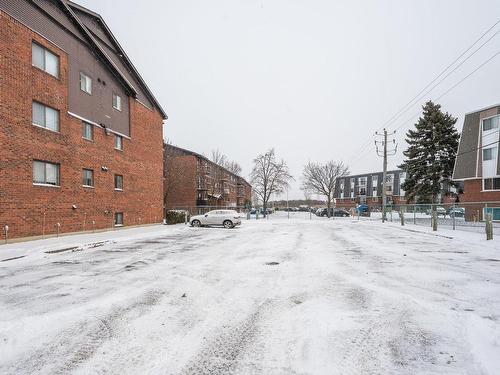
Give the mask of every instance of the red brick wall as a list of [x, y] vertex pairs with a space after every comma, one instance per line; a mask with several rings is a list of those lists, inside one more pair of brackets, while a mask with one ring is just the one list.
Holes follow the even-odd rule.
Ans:
[[164, 178], [169, 179], [174, 179], [171, 189], [167, 195], [166, 204], [167, 209], [176, 209], [194, 207], [196, 206], [197, 192], [197, 175], [196, 170], [197, 160], [195, 156], [191, 155], [185, 156], [171, 156], [166, 158], [166, 163], [171, 164], [167, 167], [167, 171], [173, 171]]
[[[86, 141], [81, 136], [81, 121], [68, 114], [68, 57], [64, 52], [4, 13], [0, 12], [0, 184], [0, 226], [9, 225], [9, 237], [16, 237], [55, 233], [57, 223], [61, 223], [60, 232], [67, 232], [93, 229], [91, 221], [95, 220], [95, 228], [112, 228], [114, 211], [124, 212], [124, 225], [131, 225], [158, 222], [162, 219], [162, 119], [158, 111], [148, 109], [134, 99], [130, 99], [131, 139], [124, 139], [123, 151], [114, 150], [114, 135], [106, 135], [102, 128], [94, 127], [94, 141]], [[31, 45], [33, 39], [60, 56], [60, 78], [55, 78], [31, 65]], [[34, 186], [32, 182], [32, 159], [43, 160], [60, 163], [60, 187]], [[60, 132], [58, 133], [32, 125], [32, 103], [33, 99], [60, 110]], [[82, 168], [94, 169], [94, 188], [82, 187]], [[124, 190], [120, 192], [114, 190], [114, 174], [124, 175]], [[106, 166], [108, 170], [102, 171], [101, 166]]]
[[[482, 179], [476, 179], [472, 180], [464, 180], [464, 193], [460, 196], [460, 201], [465, 209], [465, 216], [466, 220], [483, 220], [483, 209], [486, 204], [469, 204], [469, 202], [473, 203], [482, 202], [500, 202], [500, 191], [490, 191], [482, 192]], [[500, 207], [500, 204], [493, 204], [490, 206]]]

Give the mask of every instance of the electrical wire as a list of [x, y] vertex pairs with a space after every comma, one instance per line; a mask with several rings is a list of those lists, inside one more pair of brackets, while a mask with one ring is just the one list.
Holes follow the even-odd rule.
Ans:
[[[406, 104], [399, 110], [387, 121], [379, 128], [376, 130], [379, 130], [387, 124], [392, 122], [395, 118], [400, 116], [400, 112], [405, 109], [401, 114], [406, 112], [411, 106], [406, 109], [406, 107], [410, 104], [417, 98], [430, 86], [440, 78], [443, 74], [466, 54], [482, 39], [496, 26], [500, 23], [500, 19], [499, 19], [491, 26], [477, 39], [465, 50], [456, 58], [443, 70], [432, 80], [414, 97]], [[500, 32], [499, 30], [463, 61], [452, 71], [442, 80], [437, 84], [439, 84], [459, 67], [487, 43], [495, 36]], [[367, 145], [371, 144], [371, 138], [363, 143], [357, 151], [352, 154], [351, 158], [365, 149]], [[399, 126], [399, 128], [404, 125], [404, 124]], [[433, 90], [437, 85], [432, 88]], [[453, 86], [449, 91], [454, 88]], [[419, 111], [417, 115], [421, 112]], [[410, 117], [414, 118], [415, 116]]]

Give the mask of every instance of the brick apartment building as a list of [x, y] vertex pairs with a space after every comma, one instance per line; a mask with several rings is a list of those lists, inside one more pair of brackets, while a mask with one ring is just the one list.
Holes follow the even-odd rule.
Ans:
[[[341, 179], [337, 183], [336, 192], [335, 196], [336, 200], [336, 206], [342, 208], [349, 208], [359, 204], [365, 204], [371, 207], [380, 207], [382, 204], [382, 184], [383, 172], [371, 173], [347, 176]], [[393, 205], [405, 203], [404, 192], [401, 186], [405, 179], [406, 173], [401, 170], [393, 170], [387, 171], [386, 182], [387, 205]]]
[[[383, 172], [371, 173], [347, 176], [339, 180], [337, 183], [335, 196], [336, 200], [336, 206], [342, 208], [349, 208], [359, 204], [365, 204], [371, 208], [381, 208], [382, 204], [382, 186]], [[406, 178], [406, 172], [402, 170], [392, 170], [387, 171], [385, 188], [386, 188], [386, 204], [391, 205], [408, 204], [405, 196], [405, 192], [402, 186]], [[439, 195], [437, 200], [444, 204], [449, 204], [455, 201], [456, 191], [461, 191], [461, 187], [457, 189], [453, 187], [445, 186]]]
[[173, 145], [164, 144], [164, 174], [165, 178], [164, 189], [164, 201], [166, 209], [189, 209], [194, 213], [200, 213], [216, 207], [231, 207], [239, 209], [249, 206], [251, 202], [252, 189], [250, 184], [243, 178], [214, 163], [204, 156], [199, 154]]
[[493, 220], [500, 221], [500, 156], [498, 152], [498, 146], [500, 138], [500, 105], [494, 105], [465, 115], [459, 146], [454, 168], [453, 180], [462, 181], [464, 185], [461, 200], [465, 209], [466, 220], [483, 220], [485, 211], [493, 214]]
[[166, 115], [103, 20], [99, 15], [67, 0], [1, 0], [0, 5], [0, 222], [3, 237], [6, 224], [9, 237], [20, 237], [105, 228], [116, 226], [161, 222], [162, 217], [162, 198], [163, 156], [162, 125]]

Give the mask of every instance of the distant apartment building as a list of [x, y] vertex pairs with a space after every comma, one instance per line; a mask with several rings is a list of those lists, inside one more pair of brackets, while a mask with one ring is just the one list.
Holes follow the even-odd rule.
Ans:
[[231, 207], [237, 209], [245, 208], [251, 205], [252, 189], [250, 184], [243, 178], [214, 163], [203, 155], [172, 145], [164, 144], [164, 202], [166, 209], [188, 209], [196, 213], [219, 207]]
[[[358, 204], [365, 204], [369, 206], [381, 206], [382, 202], [383, 172], [370, 173], [347, 176], [338, 180], [335, 195], [337, 207], [349, 208]], [[392, 170], [387, 172], [385, 186], [387, 198], [387, 204], [390, 205], [405, 203], [404, 192], [402, 185], [406, 177], [406, 172], [399, 170]]]
[[495, 105], [466, 114], [462, 131], [457, 155], [454, 168], [453, 179], [459, 181], [463, 181], [463, 195], [461, 199], [465, 208], [465, 215], [467, 220], [483, 220], [486, 212], [493, 213], [493, 220], [500, 220], [500, 156], [498, 152], [498, 148], [500, 137], [500, 105]]
[[3, 236], [8, 226], [8, 237], [21, 237], [159, 222], [162, 218], [162, 204], [163, 146], [162, 125], [167, 116], [100, 15], [67, 0], [1, 0], [0, 8], [0, 224]]
[[[380, 207], [382, 204], [383, 172], [376, 172], [363, 174], [347, 176], [337, 181], [336, 191], [335, 195], [337, 207], [343, 207], [348, 208], [360, 204], [365, 204], [371, 207]], [[403, 186], [408, 172], [399, 169], [387, 171], [386, 176], [385, 188], [386, 192], [386, 204], [391, 205], [408, 204]], [[445, 184], [442, 188], [442, 192], [438, 195], [437, 200], [444, 204], [449, 204], [454, 202], [457, 193], [461, 188], [458, 189]]]

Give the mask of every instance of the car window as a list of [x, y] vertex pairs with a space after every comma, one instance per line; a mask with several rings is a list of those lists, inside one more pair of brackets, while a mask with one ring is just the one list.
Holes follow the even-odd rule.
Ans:
[[210, 211], [206, 213], [208, 214], [206, 215], [211, 215], [209, 216], [215, 215], [217, 211]]

